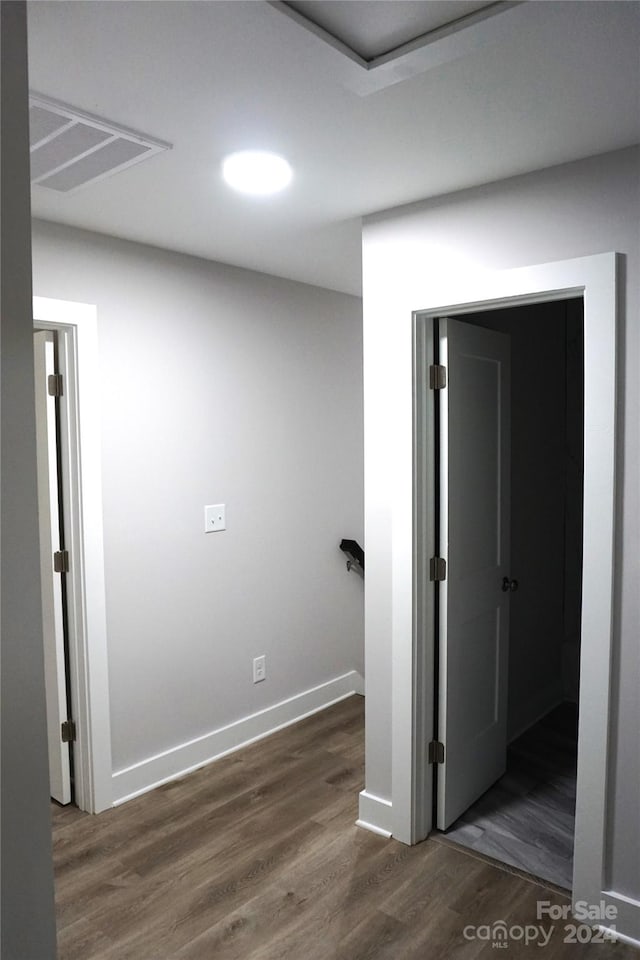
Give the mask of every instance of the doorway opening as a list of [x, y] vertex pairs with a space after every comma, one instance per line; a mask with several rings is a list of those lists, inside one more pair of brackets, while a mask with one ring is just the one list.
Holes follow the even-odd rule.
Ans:
[[[421, 307], [413, 310], [411, 331], [413, 372], [411, 457], [401, 461], [392, 495], [394, 543], [393, 562], [394, 581], [392, 647], [394, 658], [392, 715], [393, 775], [391, 832], [406, 843], [418, 843], [432, 831], [435, 769], [440, 766], [434, 724], [435, 603], [438, 585], [430, 580], [430, 562], [435, 552], [434, 389], [430, 389], [429, 366], [435, 364], [433, 332], [436, 318], [457, 318], [483, 311], [583, 298], [584, 374], [582, 599], [580, 617], [580, 701], [584, 708], [579, 715], [572, 899], [624, 908], [623, 900], [606, 888], [607, 809], [610, 766], [610, 710], [612, 655], [615, 632], [614, 566], [616, 553], [616, 435], [617, 276], [619, 257], [613, 252], [579, 258], [485, 273], [466, 281], [453, 277], [437, 289], [412, 290], [413, 302], [420, 295]], [[404, 511], [408, 478], [412, 478], [412, 511]], [[444, 743], [444, 765], [450, 759]]]
[[445, 829], [443, 837], [566, 889], [572, 888], [577, 759], [582, 586], [584, 403], [583, 297], [571, 299], [465, 314], [464, 323], [509, 336], [511, 365], [510, 418], [510, 569], [508, 651], [505, 772]]

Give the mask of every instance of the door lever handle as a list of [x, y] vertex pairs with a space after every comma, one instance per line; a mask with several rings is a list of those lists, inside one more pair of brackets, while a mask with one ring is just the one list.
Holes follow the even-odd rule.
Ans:
[[501, 588], [503, 592], [515, 592], [518, 590], [519, 584], [516, 579], [511, 579], [505, 576], [502, 582], [502, 588]]

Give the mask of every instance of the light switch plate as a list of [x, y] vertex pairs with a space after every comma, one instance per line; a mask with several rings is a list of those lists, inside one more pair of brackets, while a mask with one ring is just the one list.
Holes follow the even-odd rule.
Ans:
[[204, 507], [205, 521], [205, 533], [221, 531], [226, 529], [226, 504], [217, 504], [215, 505], [208, 505]]

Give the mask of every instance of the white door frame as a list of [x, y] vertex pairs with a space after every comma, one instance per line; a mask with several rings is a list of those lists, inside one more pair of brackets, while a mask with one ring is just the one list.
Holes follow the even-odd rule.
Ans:
[[427, 763], [425, 745], [433, 736], [434, 647], [433, 608], [434, 587], [425, 576], [425, 563], [433, 552], [433, 513], [435, 482], [427, 449], [433, 442], [433, 400], [421, 374], [433, 360], [433, 318], [448, 316], [583, 296], [584, 305], [584, 482], [583, 573], [580, 701], [587, 708], [580, 711], [573, 889], [573, 898], [596, 905], [604, 895], [617, 904], [615, 894], [604, 892], [607, 780], [609, 765], [609, 714], [611, 659], [614, 625], [616, 361], [616, 254], [612, 253], [494, 273], [465, 287], [463, 297], [452, 287], [449, 298], [439, 290], [437, 303], [427, 295], [424, 308], [414, 312], [414, 500], [412, 542], [413, 595], [413, 628], [411, 638], [394, 635], [394, 662], [405, 668], [394, 670], [393, 701], [394, 776], [393, 781], [394, 836], [413, 844], [428, 834], [432, 821], [432, 770]]
[[112, 806], [112, 775], [106, 627], [100, 428], [99, 367], [96, 306], [34, 296], [33, 301], [34, 327], [58, 333], [59, 368], [64, 380], [64, 393], [61, 399], [60, 416], [65, 544], [70, 556], [70, 570], [67, 580], [67, 605], [71, 683], [71, 710], [78, 730], [74, 746], [75, 803], [83, 811], [98, 813]]

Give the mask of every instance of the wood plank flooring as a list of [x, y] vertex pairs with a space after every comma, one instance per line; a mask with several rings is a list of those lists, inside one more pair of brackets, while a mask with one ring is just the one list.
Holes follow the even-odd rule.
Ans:
[[[175, 782], [94, 818], [73, 809], [54, 808], [53, 827], [60, 960], [428, 960], [495, 957], [491, 941], [475, 938], [467, 927], [504, 921], [515, 934], [527, 924], [555, 926], [544, 960], [573, 957], [638, 960], [639, 954], [622, 944], [564, 944], [564, 924], [535, 920], [538, 899], [568, 905], [568, 899], [455, 848], [429, 840], [412, 848], [355, 827], [363, 770], [363, 699], [353, 696], [327, 710]], [[508, 956], [535, 955], [540, 946], [511, 938]]]
[[509, 747], [506, 774], [453, 824], [446, 833], [446, 837], [474, 850], [493, 857], [566, 889], [571, 890], [575, 817], [577, 744], [577, 706], [566, 702], [558, 707], [522, 735]]

